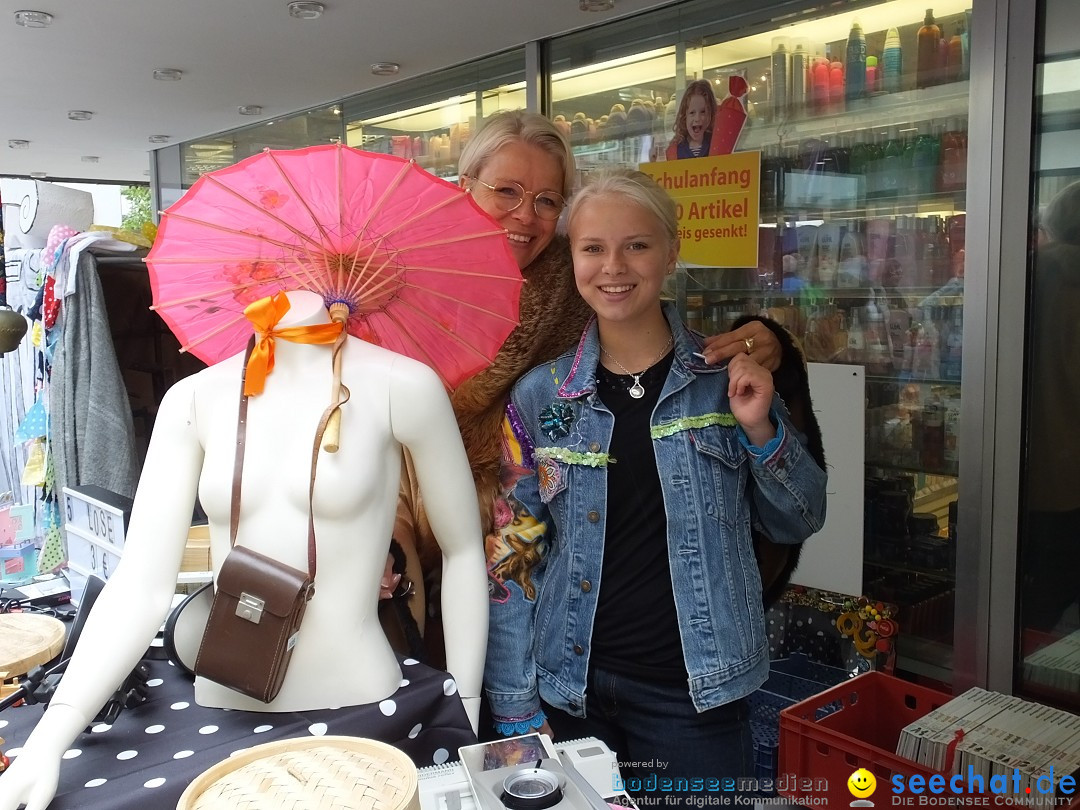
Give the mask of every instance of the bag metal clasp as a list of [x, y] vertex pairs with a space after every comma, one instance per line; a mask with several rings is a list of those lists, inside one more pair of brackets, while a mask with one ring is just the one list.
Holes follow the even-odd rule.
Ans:
[[246, 592], [242, 592], [237, 605], [235, 613], [240, 618], [256, 624], [260, 623], [265, 601]]

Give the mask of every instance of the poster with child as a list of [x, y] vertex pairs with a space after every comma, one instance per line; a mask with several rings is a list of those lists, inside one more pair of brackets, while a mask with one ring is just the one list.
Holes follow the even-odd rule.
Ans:
[[687, 85], [679, 106], [674, 127], [674, 135], [666, 150], [666, 160], [671, 160], [731, 154], [734, 150], [747, 119], [744, 101], [748, 88], [747, 81], [743, 75], [733, 74], [728, 77], [728, 93], [721, 102], [717, 102], [711, 83], [704, 79], [694, 80]]

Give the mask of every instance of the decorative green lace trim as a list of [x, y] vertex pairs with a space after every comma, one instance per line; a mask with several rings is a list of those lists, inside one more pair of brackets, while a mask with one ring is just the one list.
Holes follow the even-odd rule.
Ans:
[[533, 455], [537, 459], [552, 459], [564, 462], [564, 463], [594, 467], [605, 467], [609, 463], [613, 464], [617, 461], [606, 453], [584, 453], [557, 447], [536, 447]]
[[658, 439], [670, 436], [682, 431], [701, 428], [713, 425], [720, 425], [733, 428], [737, 423], [732, 413], [726, 412], [724, 413], [710, 413], [697, 416], [683, 418], [657, 426], [652, 427], [650, 432], [653, 439]]

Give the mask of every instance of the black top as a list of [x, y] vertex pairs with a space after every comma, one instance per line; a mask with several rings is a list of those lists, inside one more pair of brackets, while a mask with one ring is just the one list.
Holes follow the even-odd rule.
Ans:
[[650, 433], [650, 420], [675, 355], [673, 350], [639, 377], [646, 394], [638, 400], [628, 394], [634, 383], [632, 376], [616, 374], [599, 365], [597, 369], [599, 399], [614, 413], [615, 421], [609, 452], [616, 462], [607, 466], [607, 507], [604, 558], [591, 644], [590, 665], [654, 682], [683, 683], [687, 681], [668, 559], [666, 511]]

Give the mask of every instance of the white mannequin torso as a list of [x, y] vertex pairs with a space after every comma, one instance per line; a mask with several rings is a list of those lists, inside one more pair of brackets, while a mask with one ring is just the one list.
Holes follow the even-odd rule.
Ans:
[[[195, 697], [201, 705], [249, 710], [290, 711], [371, 703], [395, 692], [402, 677], [395, 656], [378, 623], [377, 601], [396, 509], [402, 444], [410, 449], [445, 561], [443, 599], [448, 667], [464, 697], [479, 695], [487, 628], [486, 573], [478, 515], [460, 505], [475, 500], [475, 490], [448, 398], [435, 373], [420, 363], [350, 337], [343, 351], [342, 380], [352, 395], [342, 409], [340, 450], [335, 454], [320, 451], [313, 502], [318, 560], [315, 587], [281, 691], [269, 705], [199, 677]], [[60, 756], [141, 657], [169, 609], [197, 491], [210, 522], [212, 558], [216, 572], [227, 554], [242, 356], [235, 356], [173, 385], [162, 402], [131, 515], [123, 559], [98, 599], [51, 705], [8, 772], [0, 777], [0, 810], [15, 807], [29, 795], [48, 803], [54, 793]], [[306, 570], [309, 472], [316, 426], [331, 397], [331, 347], [276, 340], [275, 365], [262, 394], [250, 398], [237, 543]], [[279, 327], [327, 322], [321, 298], [312, 293], [289, 293], [292, 306]], [[465, 703], [475, 730], [478, 706], [470, 699]]]

